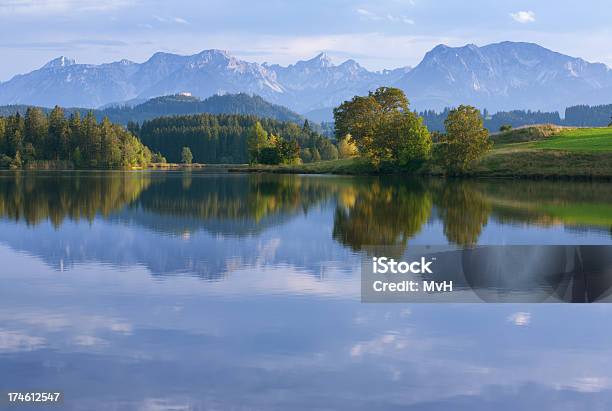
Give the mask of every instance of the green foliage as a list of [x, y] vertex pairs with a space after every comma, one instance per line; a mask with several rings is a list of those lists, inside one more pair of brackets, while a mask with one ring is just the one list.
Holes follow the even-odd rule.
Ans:
[[268, 135], [258, 122], [254, 125], [250, 135], [249, 141], [250, 161], [251, 165], [257, 163], [270, 165], [277, 164], [297, 164], [300, 160], [300, 147], [296, 140], [286, 140], [272, 134]]
[[360, 154], [365, 155], [375, 164], [385, 161], [404, 165], [417, 160], [424, 160], [429, 157], [431, 149], [431, 137], [421, 118], [409, 110], [409, 103], [403, 92], [395, 88], [382, 87], [366, 96], [356, 96], [350, 101], [346, 101], [334, 110], [335, 126], [336, 137], [340, 140], [350, 134]]
[[112, 123], [106, 118], [99, 125], [91, 112], [82, 120], [78, 112], [66, 118], [64, 110], [57, 106], [47, 114], [36, 108], [28, 108], [24, 119], [19, 113], [0, 119], [0, 155], [11, 158], [10, 167], [18, 168], [31, 163], [68, 160], [81, 168], [97, 167], [104, 168], [126, 168], [147, 166], [150, 162], [151, 153], [135, 136], [120, 126]]
[[472, 165], [489, 151], [492, 145], [489, 139], [488, 131], [484, 128], [482, 118], [479, 111], [475, 108], [471, 106], [462, 105], [457, 108], [450, 111], [445, 123], [446, 133], [441, 141], [436, 148], [436, 158], [447, 173], [454, 174], [460, 174], [466, 172]]
[[513, 126], [509, 124], [505, 124], [501, 126], [500, 125], [499, 131], [502, 132], [506, 132], [512, 130]]
[[281, 163], [281, 157], [279, 151], [276, 147], [272, 146], [268, 146], [262, 148], [258, 156], [258, 162], [262, 164], [271, 165], [275, 165]]
[[193, 160], [193, 155], [189, 147], [183, 147], [182, 150], [181, 155], [181, 159], [182, 163], [187, 164], [191, 164]]

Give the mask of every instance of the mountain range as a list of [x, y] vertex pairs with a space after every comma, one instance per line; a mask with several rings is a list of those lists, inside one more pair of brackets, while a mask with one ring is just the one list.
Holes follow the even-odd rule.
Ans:
[[96, 107], [144, 101], [154, 97], [187, 92], [201, 98], [229, 93], [257, 94], [270, 102], [283, 105], [305, 116], [319, 120], [330, 120], [333, 107], [355, 95], [363, 94], [380, 86], [394, 86], [405, 90], [413, 108], [438, 110], [460, 104], [470, 104], [493, 111], [514, 109], [557, 110], [576, 104], [603, 104], [612, 101], [612, 70], [606, 65], [564, 55], [532, 43], [502, 42], [481, 47], [471, 44], [461, 47], [437, 46], [427, 53], [417, 66], [371, 72], [351, 59], [336, 66], [324, 52], [313, 58], [287, 66], [243, 61], [222, 50], [207, 50], [188, 56], [159, 52], [141, 64], [125, 60], [100, 65], [78, 64], [72, 59], [60, 57], [29, 73], [18, 75], [0, 85], [0, 104], [28, 104], [42, 106]]

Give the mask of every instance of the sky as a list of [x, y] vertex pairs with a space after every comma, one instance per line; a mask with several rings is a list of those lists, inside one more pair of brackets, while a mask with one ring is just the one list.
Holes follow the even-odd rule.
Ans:
[[264, 1], [226, 0], [220, 1], [198, 0], [0, 0], [0, 81], [6, 81], [15, 75], [33, 70], [61, 55], [76, 59], [78, 63], [102, 63], [125, 59], [142, 62], [158, 51], [189, 54], [212, 48], [228, 50], [231, 54], [248, 61], [277, 63], [286, 65], [310, 58], [325, 51], [337, 64], [351, 57], [370, 70], [417, 65], [427, 51], [441, 43], [456, 47], [471, 43], [479, 46], [504, 40], [534, 42], [559, 52], [612, 66], [612, 8], [607, 0], [582, 0], [579, 8], [574, 1], [558, 0], [525, 1], [443, 0], [312, 0], [304, 1], [270, 0]]

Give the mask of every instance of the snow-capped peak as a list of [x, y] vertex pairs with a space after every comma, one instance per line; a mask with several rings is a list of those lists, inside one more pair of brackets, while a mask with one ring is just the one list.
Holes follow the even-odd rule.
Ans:
[[64, 56], [60, 56], [60, 57], [54, 59], [45, 64], [42, 68], [45, 69], [50, 68], [54, 68], [65, 67], [76, 64], [74, 59], [71, 59]]

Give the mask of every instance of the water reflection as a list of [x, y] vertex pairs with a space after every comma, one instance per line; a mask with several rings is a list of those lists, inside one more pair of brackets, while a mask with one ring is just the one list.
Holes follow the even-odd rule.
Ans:
[[612, 356], [608, 306], [450, 305], [360, 304], [360, 255], [366, 245], [383, 244], [409, 249], [416, 244], [467, 245], [505, 243], [534, 244], [611, 244], [612, 191], [607, 183], [412, 180], [403, 178], [245, 175], [198, 173], [21, 173], [0, 173], [0, 390], [46, 387], [65, 390], [68, 410], [343, 409], [487, 410], [492, 409], [600, 409], [612, 401]]
[[119, 211], [136, 199], [150, 185], [150, 175], [146, 173], [122, 173], [118, 172], [96, 173], [38, 173], [16, 172], [11, 174], [0, 173], [0, 216], [17, 221], [24, 221], [29, 225], [34, 225], [46, 220], [50, 221], [55, 227], [59, 227], [66, 218], [76, 221], [83, 219], [91, 222], [97, 214], [108, 217], [112, 212]]

